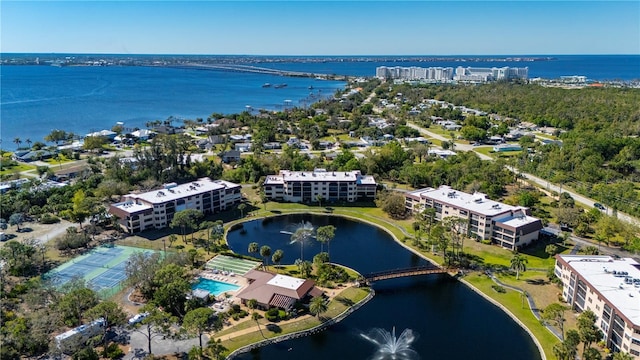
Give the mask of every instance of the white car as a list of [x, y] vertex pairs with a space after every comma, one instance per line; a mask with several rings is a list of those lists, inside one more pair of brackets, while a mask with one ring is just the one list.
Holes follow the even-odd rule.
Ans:
[[149, 315], [148, 311], [143, 313], [137, 314], [131, 318], [128, 321], [130, 325], [133, 325], [141, 321]]

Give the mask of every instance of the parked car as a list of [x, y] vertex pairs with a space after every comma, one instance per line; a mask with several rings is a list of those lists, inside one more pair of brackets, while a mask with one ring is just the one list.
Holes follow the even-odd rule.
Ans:
[[137, 314], [128, 320], [128, 321], [130, 325], [133, 325], [140, 322], [150, 314], [147, 312], [143, 312], [145, 313], [141, 313]]
[[594, 207], [600, 210], [606, 210], [606, 207], [599, 203], [594, 203]]

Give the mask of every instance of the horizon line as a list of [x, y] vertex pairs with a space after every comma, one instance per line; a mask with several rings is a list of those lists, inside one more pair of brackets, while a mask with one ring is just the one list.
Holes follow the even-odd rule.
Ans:
[[226, 56], [251, 57], [465, 57], [488, 56], [513, 57], [533, 57], [568, 56], [640, 56], [640, 54], [634, 53], [588, 53], [544, 54], [231, 54], [233, 53], [225, 54], [185, 53], [122, 53], [100, 52], [0, 52], [0, 56], [12, 54], [19, 55], [108, 55], [147, 56], [151, 55], [162, 56]]

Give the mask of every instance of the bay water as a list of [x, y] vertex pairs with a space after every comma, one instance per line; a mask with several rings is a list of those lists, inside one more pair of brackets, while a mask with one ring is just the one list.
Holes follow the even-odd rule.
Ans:
[[[66, 67], [5, 65], [0, 67], [0, 148], [13, 151], [18, 145], [13, 142], [16, 137], [25, 145], [25, 140], [40, 141], [55, 128], [83, 135], [90, 132], [110, 128], [117, 122], [122, 122], [129, 128], [143, 128], [146, 122], [174, 117], [178, 119], [205, 119], [213, 113], [231, 114], [251, 109], [281, 110], [286, 106], [307, 106], [318, 99], [332, 96], [336, 90], [344, 87], [344, 82], [214, 70], [183, 69], [163, 67], [125, 66], [92, 67], [74, 66]], [[295, 71], [358, 76], [374, 76], [376, 66], [429, 66], [529, 67], [529, 77], [557, 78], [563, 75], [583, 75], [595, 80], [623, 80], [640, 79], [640, 55], [573, 55], [569, 56], [556, 56], [551, 61], [489, 61], [493, 56], [486, 56], [487, 61], [467, 62], [459, 61], [460, 57], [430, 62], [402, 61], [390, 61], [386, 58], [368, 57], [368, 62], [351, 58], [347, 61], [338, 61], [331, 58], [317, 57], [311, 62], [288, 61], [255, 63], [259, 66]], [[286, 87], [276, 88], [272, 85], [287, 83]], [[268, 82], [272, 87], [263, 87]]]

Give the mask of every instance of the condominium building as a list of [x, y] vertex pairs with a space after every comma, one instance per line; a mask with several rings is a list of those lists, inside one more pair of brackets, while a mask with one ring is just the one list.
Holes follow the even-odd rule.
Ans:
[[524, 79], [528, 79], [528, 68], [496, 67], [489, 68], [471, 67], [464, 67], [460, 66], [455, 69], [455, 75], [453, 67], [430, 67], [426, 68], [418, 67], [390, 67], [382, 66], [376, 68], [376, 77], [382, 79], [421, 80], [426, 80], [442, 82], [447, 82], [453, 80], [464, 82], [485, 82], [501, 80]]
[[562, 294], [564, 299], [574, 310], [581, 311], [591, 310], [597, 317], [596, 325], [602, 330], [607, 347], [615, 351], [622, 351], [630, 354], [636, 359], [640, 359], [640, 264], [631, 258], [616, 258], [606, 256], [556, 255], [555, 275], [561, 279], [563, 287]]
[[208, 214], [225, 210], [242, 200], [241, 185], [222, 180], [213, 181], [208, 178], [202, 178], [195, 181], [179, 185], [175, 183], [165, 184], [162, 189], [137, 194], [133, 193], [124, 196], [121, 202], [111, 205], [109, 209], [110, 213], [118, 217], [121, 226], [130, 233], [134, 233], [149, 229], [160, 229], [169, 226], [176, 212], [187, 209], [196, 209]]
[[324, 201], [341, 201], [352, 202], [360, 200], [374, 200], [376, 193], [376, 182], [373, 176], [363, 175], [358, 170], [350, 171], [327, 171], [323, 169], [316, 169], [312, 171], [297, 171], [281, 170], [278, 175], [270, 175], [266, 177], [263, 186], [266, 197], [273, 200], [295, 202], [315, 202], [320, 198]]
[[522, 68], [518, 68], [504, 67], [500, 68], [492, 67], [492, 68], [464, 67], [460, 66], [456, 68], [454, 80], [465, 82], [484, 82], [501, 80], [524, 79], [528, 79], [528, 67]]
[[426, 68], [418, 67], [390, 67], [382, 66], [376, 68], [376, 77], [383, 79], [423, 80], [428, 80], [445, 82], [453, 79], [453, 67], [430, 67]]
[[530, 210], [525, 207], [508, 205], [488, 199], [485, 194], [479, 193], [470, 194], [455, 190], [448, 186], [442, 185], [438, 189], [427, 188], [405, 193], [405, 206], [407, 210], [416, 213], [422, 212], [426, 207], [435, 208], [435, 219], [439, 221], [450, 216], [467, 219], [467, 234], [482, 240], [489, 240], [507, 249], [515, 250], [538, 239], [539, 232], [542, 228], [542, 222], [537, 218], [530, 216]]

